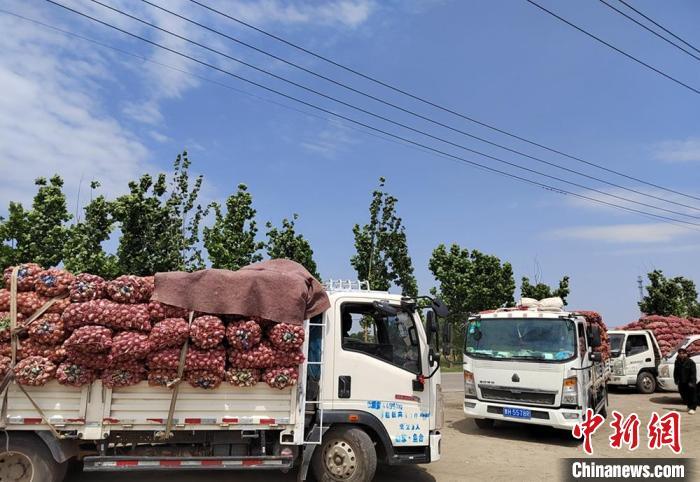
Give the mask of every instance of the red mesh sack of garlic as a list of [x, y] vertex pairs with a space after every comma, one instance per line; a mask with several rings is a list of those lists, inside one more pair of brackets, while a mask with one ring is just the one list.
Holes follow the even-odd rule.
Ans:
[[103, 326], [91, 325], [81, 327], [74, 331], [64, 343], [64, 348], [71, 351], [75, 351], [85, 353], [104, 353], [110, 350], [112, 346], [112, 330]]
[[11, 297], [9, 289], [0, 289], [0, 312], [9, 312], [10, 308], [10, 299]]
[[159, 351], [149, 353], [147, 357], [147, 363], [150, 370], [161, 369], [177, 370], [179, 366], [179, 361], [181, 352], [181, 348], [167, 348]]
[[74, 303], [80, 303], [94, 300], [104, 298], [106, 282], [102, 277], [86, 273], [83, 273], [76, 276], [70, 288], [70, 300]]
[[72, 330], [85, 325], [99, 325], [120, 330], [137, 330], [147, 332], [151, 330], [150, 318], [146, 304], [136, 304], [130, 305], [117, 303], [109, 300], [100, 299], [81, 303], [71, 304], [63, 313], [62, 318], [67, 329]]
[[56, 378], [60, 384], [77, 387], [89, 384], [97, 379], [97, 372], [90, 368], [70, 362], [63, 362], [58, 367], [56, 371]]
[[601, 339], [601, 346], [596, 348], [595, 351], [600, 352], [604, 360], [610, 357], [610, 348], [609, 337], [607, 327], [600, 314], [594, 311], [576, 311], [586, 319], [589, 324], [598, 326], [599, 328]]
[[[25, 263], [21, 265], [20, 263], [17, 278], [17, 291], [33, 291], [37, 275], [44, 269], [36, 263]], [[4, 286], [9, 290], [11, 283], [11, 274], [14, 267], [9, 267], [4, 270], [3, 275]]]
[[140, 360], [144, 359], [151, 350], [151, 347], [148, 335], [134, 331], [125, 331], [116, 334], [112, 339], [112, 346], [111, 355], [113, 362], [122, 362]]
[[229, 361], [232, 366], [240, 368], [268, 368], [276, 365], [275, 351], [268, 341], [263, 341], [248, 351], [240, 351], [233, 349], [229, 349], [228, 356]]
[[39, 356], [30, 356], [18, 362], [14, 369], [17, 382], [23, 385], [32, 386], [40, 386], [44, 385], [54, 377], [56, 370], [56, 365], [47, 358]]
[[150, 281], [142, 277], [131, 275], [123, 275], [107, 283], [105, 290], [108, 297], [115, 302], [132, 304], [148, 302], [153, 291], [153, 286]]
[[66, 351], [62, 346], [52, 345], [47, 345], [40, 343], [33, 339], [29, 338], [24, 340], [23, 340], [18, 344], [17, 359], [23, 359], [37, 356], [46, 358], [55, 363], [59, 363], [65, 359], [67, 355]]
[[134, 367], [133, 369], [121, 368], [109, 368], [102, 371], [101, 377], [103, 385], [109, 388], [115, 388], [135, 385], [144, 380], [146, 376], [146, 370], [142, 367]]
[[95, 370], [102, 370], [108, 368], [111, 362], [111, 357], [109, 353], [87, 353], [71, 350], [66, 350], [66, 361], [73, 364], [86, 367]]
[[270, 368], [264, 371], [262, 378], [271, 388], [283, 389], [296, 384], [298, 377], [298, 372], [297, 368], [291, 367], [280, 367], [276, 368]]
[[152, 321], [160, 321], [169, 318], [182, 318], [184, 319], [188, 317], [188, 311], [185, 309], [165, 304], [155, 300], [151, 300], [148, 304], [148, 309], [150, 317]]
[[305, 334], [302, 326], [285, 323], [277, 323], [268, 330], [268, 337], [273, 346], [278, 349], [284, 351], [291, 351], [299, 349], [303, 345]]
[[10, 367], [11, 363], [11, 358], [7, 356], [0, 356], [0, 378], [4, 377], [7, 373]]
[[285, 351], [273, 349], [273, 354], [275, 361], [274, 366], [286, 367], [298, 365], [304, 362], [305, 358], [304, 354], [300, 350], [292, 351]]
[[247, 351], [259, 344], [262, 337], [262, 330], [260, 326], [256, 321], [251, 319], [252, 320], [239, 321], [233, 322], [229, 324], [226, 330], [226, 337], [231, 347], [236, 350], [241, 351]]
[[187, 322], [181, 318], [167, 318], [155, 324], [152, 329], [149, 335], [149, 340], [152, 350], [157, 351], [170, 347], [174, 347], [181, 346], [188, 339], [190, 330]]
[[188, 382], [195, 388], [212, 389], [219, 387], [222, 381], [222, 374], [218, 372], [207, 370], [195, 370], [193, 371], [186, 372], [185, 377]]
[[[32, 315], [48, 302], [49, 302], [50, 298], [38, 295], [37, 293], [32, 291], [33, 292], [22, 292], [17, 294], [17, 304], [19, 312], [27, 316]], [[45, 313], [56, 313], [61, 314], [70, 305], [70, 301], [67, 298], [54, 301]], [[3, 311], [9, 311], [9, 305], [7, 310]]]
[[[0, 312], [0, 341], [6, 341], [10, 340], [11, 336], [10, 327], [11, 323], [10, 312]], [[17, 320], [19, 326], [21, 326], [24, 319], [24, 316], [20, 313], [18, 313]]]
[[71, 287], [75, 278], [74, 275], [65, 270], [57, 268], [49, 268], [49, 269], [42, 271], [36, 275], [35, 286], [35, 291], [40, 295], [50, 298], [69, 293]]
[[28, 336], [40, 343], [47, 345], [56, 345], [61, 343], [65, 338], [66, 333], [64, 328], [64, 324], [61, 320], [61, 315], [55, 314], [45, 314], [31, 323], [28, 329]]
[[224, 325], [220, 318], [210, 315], [205, 315], [194, 319], [190, 328], [190, 337], [194, 345], [201, 349], [209, 349], [214, 348], [221, 343], [225, 335], [226, 330]]
[[235, 386], [246, 387], [254, 386], [261, 378], [261, 373], [259, 369], [247, 368], [228, 368], [225, 373], [225, 380]]
[[171, 383], [177, 378], [177, 370], [169, 369], [156, 369], [154, 370], [149, 370], [147, 378], [149, 386], [166, 387]]
[[11, 356], [11, 346], [10, 342], [0, 342], [0, 356]]
[[223, 375], [225, 370], [226, 354], [224, 348], [218, 348], [207, 350], [203, 350], [192, 347], [190, 347], [186, 355], [185, 368], [186, 371], [199, 371], [204, 370]]

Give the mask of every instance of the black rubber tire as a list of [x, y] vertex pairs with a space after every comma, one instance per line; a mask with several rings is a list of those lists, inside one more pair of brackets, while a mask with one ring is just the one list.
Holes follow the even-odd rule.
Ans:
[[[339, 426], [330, 429], [324, 436], [321, 445], [316, 448], [312, 459], [311, 466], [314, 476], [318, 482], [333, 482], [337, 481], [352, 482], [370, 482], [374, 477], [377, 466], [377, 453], [373, 442], [365, 431], [356, 427]], [[347, 445], [346, 449], [351, 450], [354, 457], [355, 466], [353, 471], [349, 477], [338, 477], [329, 471], [324, 460], [324, 455], [338, 440]]]
[[653, 374], [647, 372], [643, 372], [638, 375], [637, 380], [636, 386], [639, 393], [644, 394], [650, 394], [655, 392], [656, 388], [656, 380]]
[[479, 429], [492, 429], [494, 426], [495, 420], [491, 419], [474, 418], [474, 421], [476, 425]]
[[[3, 482], [27, 481], [32, 482], [61, 482], [64, 480], [68, 466], [68, 462], [60, 463], [56, 462], [46, 444], [37, 435], [30, 433], [22, 433], [15, 431], [13, 432], [6, 432], [5, 435], [9, 435], [9, 454], [18, 453], [26, 457], [31, 467], [31, 479], [28, 475], [25, 479], [2, 478]], [[0, 435], [0, 465], [5, 463], [8, 452], [5, 451], [5, 441]]]

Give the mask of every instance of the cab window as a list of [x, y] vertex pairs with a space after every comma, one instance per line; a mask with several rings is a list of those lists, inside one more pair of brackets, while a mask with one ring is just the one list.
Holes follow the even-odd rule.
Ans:
[[580, 356], [584, 356], [587, 352], [587, 348], [586, 335], [585, 327], [583, 323], [578, 323], [578, 347]]
[[627, 338], [625, 352], [627, 356], [630, 356], [642, 353], [649, 349], [647, 342], [647, 337], [644, 335], [629, 335]]
[[401, 311], [395, 315], [391, 315], [378, 310], [372, 304], [354, 303], [344, 303], [341, 308], [341, 325], [342, 346], [343, 350], [363, 353], [409, 371], [416, 374], [420, 372], [420, 354], [417, 331], [412, 314]]

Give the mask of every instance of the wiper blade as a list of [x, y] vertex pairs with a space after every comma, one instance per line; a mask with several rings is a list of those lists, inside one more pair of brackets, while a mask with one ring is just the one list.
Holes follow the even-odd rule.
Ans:
[[511, 357], [512, 358], [531, 359], [544, 360], [546, 359], [542, 356], [526, 355], [516, 355]]

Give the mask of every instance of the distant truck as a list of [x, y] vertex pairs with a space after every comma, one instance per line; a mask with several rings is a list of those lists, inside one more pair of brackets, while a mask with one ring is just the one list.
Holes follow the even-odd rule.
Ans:
[[498, 420], [550, 426], [555, 428], [570, 430], [581, 421], [588, 408], [607, 416], [608, 400], [606, 382], [610, 374], [608, 365], [603, 359], [602, 353], [594, 350], [602, 345], [600, 328], [597, 324], [589, 323], [585, 317], [574, 312], [563, 311], [563, 303], [559, 298], [541, 300], [536, 305], [500, 309], [470, 317], [467, 324], [463, 361], [465, 395], [463, 412], [473, 419], [479, 428], [489, 428]]
[[685, 348], [688, 352], [689, 356], [695, 363], [698, 369], [698, 380], [700, 383], [700, 334], [696, 335], [692, 335], [686, 338], [666, 357], [660, 363], [657, 377], [659, 388], [666, 391], [678, 391], [678, 388], [674, 380], [673, 373], [677, 353], [680, 348]]
[[610, 340], [612, 363], [612, 376], [607, 384], [618, 386], [635, 387], [638, 392], [644, 394], [649, 394], [655, 392], [657, 385], [656, 378], [658, 374], [658, 368], [662, 358], [661, 351], [655, 336], [651, 330], [636, 330], [632, 331], [620, 330], [612, 330], [608, 332]]

